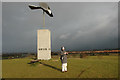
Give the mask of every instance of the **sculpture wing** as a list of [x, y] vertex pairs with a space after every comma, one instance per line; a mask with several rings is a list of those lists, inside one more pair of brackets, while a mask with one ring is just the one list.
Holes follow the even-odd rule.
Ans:
[[33, 10], [37, 9], [41, 9], [42, 8], [34, 5], [29, 5], [29, 8]]

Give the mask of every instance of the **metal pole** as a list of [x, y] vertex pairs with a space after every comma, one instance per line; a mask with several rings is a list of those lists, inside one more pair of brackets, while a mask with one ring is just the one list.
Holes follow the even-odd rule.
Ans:
[[45, 27], [45, 12], [43, 10], [43, 27]]

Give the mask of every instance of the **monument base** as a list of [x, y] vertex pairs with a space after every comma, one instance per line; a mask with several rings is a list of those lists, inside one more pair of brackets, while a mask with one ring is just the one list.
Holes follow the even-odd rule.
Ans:
[[50, 30], [46, 29], [40, 29], [38, 30], [37, 31], [37, 59], [40, 60], [47, 60], [51, 59], [51, 35]]

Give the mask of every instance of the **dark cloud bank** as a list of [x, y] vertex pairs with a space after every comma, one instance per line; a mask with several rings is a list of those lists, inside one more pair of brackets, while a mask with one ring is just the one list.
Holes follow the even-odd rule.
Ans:
[[[118, 46], [118, 3], [112, 2], [106, 2], [102, 3], [94, 2], [90, 2], [82, 3], [84, 2], [80, 2], [78, 3], [48, 3], [51, 8], [54, 15], [53, 19], [46, 15], [46, 28], [50, 29], [51, 30], [52, 40], [52, 51], [59, 51], [61, 46], [65, 46], [69, 51], [75, 50], [79, 51], [80, 50], [102, 49], [109, 48], [117, 48]], [[42, 11], [40, 10], [32, 11], [28, 8], [28, 4], [33, 4], [37, 5], [39, 3], [15, 3], [3, 2], [3, 9], [2, 14], [3, 14], [2, 18], [3, 22], [2, 33], [3, 52], [36, 52], [36, 30], [42, 28]]]

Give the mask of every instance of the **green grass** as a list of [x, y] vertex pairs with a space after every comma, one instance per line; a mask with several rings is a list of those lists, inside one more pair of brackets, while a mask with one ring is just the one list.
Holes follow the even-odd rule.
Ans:
[[16, 59], [10, 59], [2, 60], [2, 77], [5, 78], [117, 78], [118, 76], [118, 56], [88, 56], [90, 57], [82, 58], [68, 58], [68, 72], [64, 73], [61, 72], [61, 64], [60, 60], [55, 58], [48, 61], [42, 61], [32, 64], [27, 64], [33, 59], [28, 58]]

